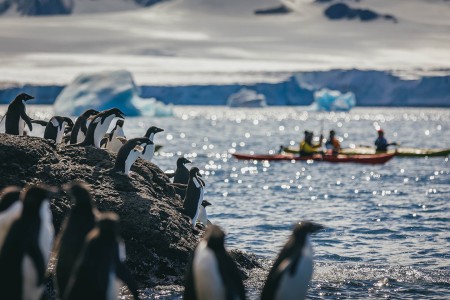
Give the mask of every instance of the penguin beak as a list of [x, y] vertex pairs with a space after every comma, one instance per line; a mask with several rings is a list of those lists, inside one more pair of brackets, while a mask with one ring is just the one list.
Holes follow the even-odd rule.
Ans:
[[185, 158], [185, 163], [192, 163], [190, 160], [186, 159]]
[[163, 132], [164, 130], [165, 129], [157, 128], [156, 127], [156, 132]]
[[314, 223], [310, 230], [311, 233], [314, 233], [321, 230], [325, 229], [326, 227], [320, 224]]
[[212, 204], [206, 200], [203, 200], [204, 206], [211, 206]]
[[203, 177], [202, 176], [199, 171], [197, 174], [199, 177]]
[[34, 97], [29, 95], [27, 95], [27, 97], [23, 100], [26, 101], [34, 99]]

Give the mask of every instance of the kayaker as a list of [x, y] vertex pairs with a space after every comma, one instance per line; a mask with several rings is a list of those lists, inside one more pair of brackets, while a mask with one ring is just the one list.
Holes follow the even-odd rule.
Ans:
[[329, 135], [329, 139], [326, 141], [325, 146], [327, 150], [331, 150], [328, 152], [330, 152], [334, 155], [337, 155], [339, 152], [341, 148], [339, 140], [335, 137], [335, 132], [334, 130], [330, 130]]
[[314, 154], [315, 153], [321, 153], [320, 149], [321, 150], [323, 135], [320, 135], [320, 140], [318, 144], [313, 144], [313, 136], [314, 138], [313, 132], [306, 131], [304, 132], [305, 136], [304, 138], [305, 139], [300, 142], [300, 153], [299, 151], [300, 156], [310, 156]]
[[376, 150], [378, 152], [385, 152], [388, 150], [388, 146], [394, 145], [398, 145], [396, 142], [390, 143], [389, 144], [384, 136], [384, 131], [380, 129], [376, 132], [378, 132], [378, 137], [375, 142]]

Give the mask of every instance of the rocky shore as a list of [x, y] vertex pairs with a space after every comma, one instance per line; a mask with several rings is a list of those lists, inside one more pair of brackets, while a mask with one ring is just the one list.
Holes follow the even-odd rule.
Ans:
[[[130, 178], [110, 171], [114, 164], [115, 154], [104, 150], [88, 147], [56, 146], [50, 141], [35, 137], [20, 137], [0, 133], [0, 189], [10, 185], [26, 186], [26, 184], [43, 183], [59, 187], [75, 180], [83, 181], [89, 184], [97, 207], [101, 211], [112, 211], [118, 214], [121, 220], [121, 233], [126, 245], [128, 267], [142, 289], [158, 286], [182, 285], [186, 265], [203, 232], [194, 233], [187, 218], [181, 215], [182, 201], [169, 184], [169, 180], [162, 170], [152, 163], [138, 159], [131, 169], [133, 173]], [[72, 205], [66, 194], [61, 191], [51, 201], [55, 230], [58, 231], [63, 220]], [[235, 250], [231, 252], [242, 271], [244, 278], [256, 270], [262, 269], [257, 257]]]

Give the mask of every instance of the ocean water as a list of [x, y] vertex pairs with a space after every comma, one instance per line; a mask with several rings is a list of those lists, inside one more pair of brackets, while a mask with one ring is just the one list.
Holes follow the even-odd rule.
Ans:
[[[230, 152], [268, 153], [278, 149], [279, 145], [296, 144], [302, 138], [304, 130], [314, 130], [316, 134], [334, 129], [342, 139], [341, 145], [372, 145], [376, 137], [375, 127], [382, 127], [388, 140], [400, 142], [403, 147], [450, 148], [450, 109], [372, 108], [357, 108], [348, 113], [330, 113], [308, 112], [301, 107], [273, 107], [258, 109], [234, 109], [223, 107], [176, 107], [174, 118], [126, 118], [125, 131], [128, 137], [141, 136], [151, 124], [166, 130], [156, 135], [155, 142], [164, 146], [154, 161], [162, 170], [174, 169], [177, 157], [184, 154], [203, 171], [206, 184], [205, 198], [213, 204], [208, 210], [210, 221], [222, 226], [227, 233], [226, 243], [228, 248], [236, 248], [256, 254], [265, 259], [274, 259], [289, 235], [293, 224], [301, 220], [311, 220], [326, 226], [325, 230], [312, 237], [315, 254], [315, 272], [308, 295], [308, 299], [450, 299], [450, 166], [448, 157], [430, 158], [395, 158], [384, 165], [372, 165], [293, 162], [262, 162], [238, 161], [231, 157]], [[171, 291], [143, 292], [150, 299], [181, 299], [180, 290]], [[33, 106], [28, 109], [34, 117], [48, 119], [52, 114], [51, 107]], [[249, 295], [251, 299], [258, 299], [259, 291], [251, 288]]]

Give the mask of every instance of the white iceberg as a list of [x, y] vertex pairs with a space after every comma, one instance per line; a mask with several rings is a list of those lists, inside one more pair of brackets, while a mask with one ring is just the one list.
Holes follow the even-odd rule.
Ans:
[[77, 77], [74, 82], [64, 88], [58, 96], [54, 104], [55, 115], [72, 116], [77, 116], [86, 110], [91, 108], [99, 111], [116, 107], [120, 109], [126, 116], [138, 116], [142, 115], [149, 116], [169, 116], [173, 115], [172, 106], [163, 103], [153, 98], [141, 98], [139, 95], [139, 89], [134, 82], [132, 76], [128, 71], [121, 70], [89, 74], [83, 74]]
[[314, 92], [314, 103], [310, 105], [313, 110], [324, 111], [350, 111], [356, 104], [356, 100], [355, 96], [352, 92], [342, 93], [340, 91], [330, 90], [325, 88]]
[[235, 93], [229, 96], [227, 101], [227, 105], [231, 107], [261, 107], [266, 106], [266, 102], [265, 97], [263, 94], [259, 94], [255, 91], [247, 88], [243, 88], [236, 93]]

